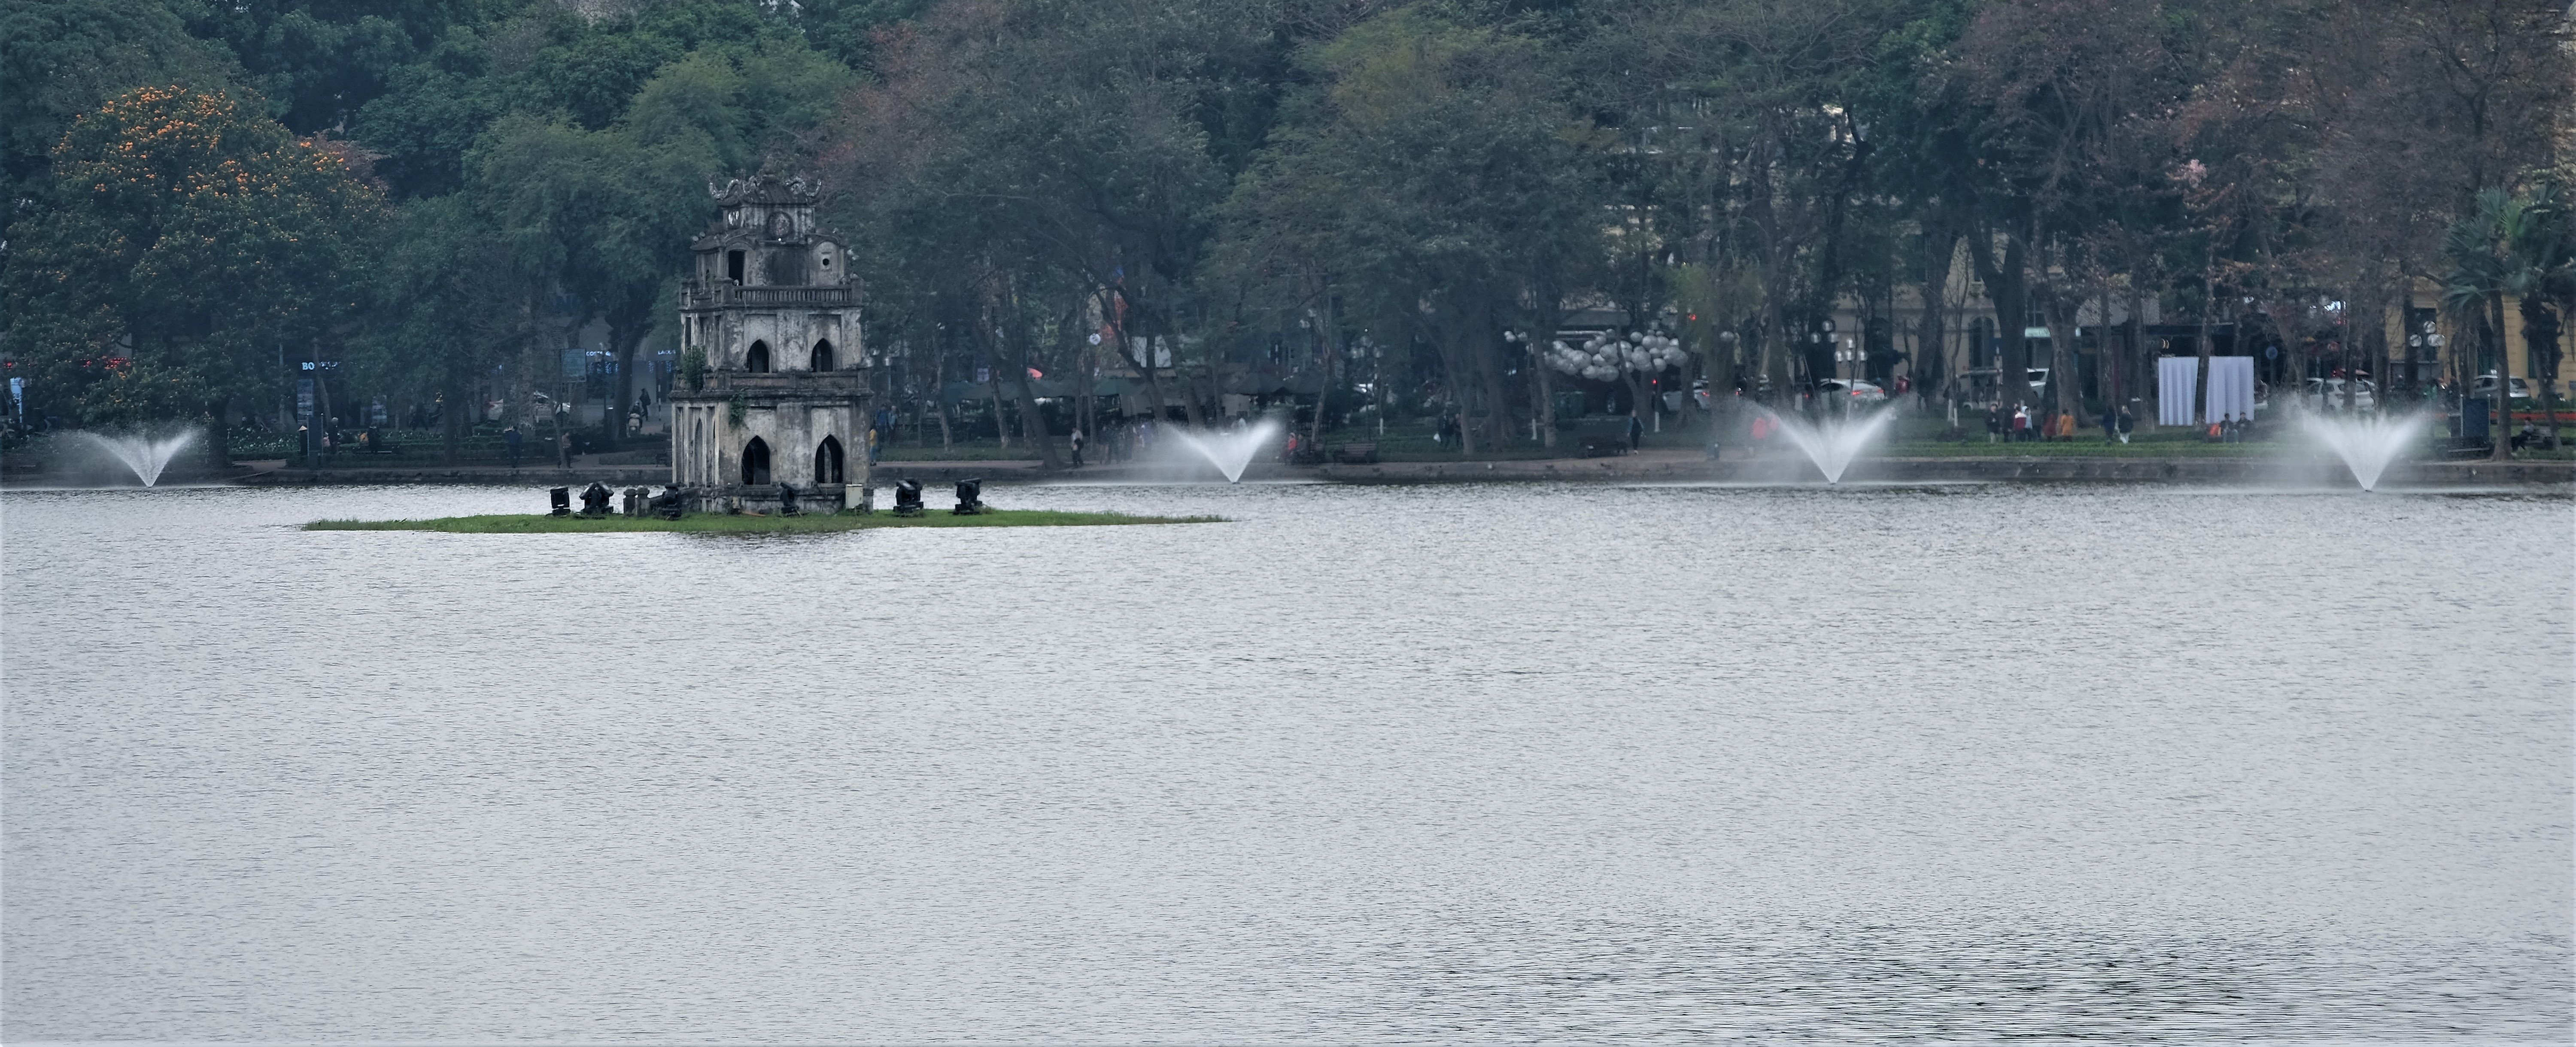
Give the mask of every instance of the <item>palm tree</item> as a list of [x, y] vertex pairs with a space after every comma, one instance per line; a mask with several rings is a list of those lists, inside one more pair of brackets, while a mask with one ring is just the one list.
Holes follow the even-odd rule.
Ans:
[[2510, 245], [2516, 261], [2508, 292], [2519, 295], [2525, 340], [2533, 357], [2534, 377], [2540, 381], [2544, 409], [2550, 416], [2553, 439], [2556, 435], [2557, 383], [2562, 355], [2559, 342], [2567, 319], [2576, 314], [2576, 208], [2571, 208], [2565, 185], [2553, 177], [2540, 183], [2530, 196], [2523, 234]]
[[2526, 317], [2547, 319], [2534, 327], [2554, 328], [2549, 301], [2572, 276], [2568, 259], [2567, 209], [2559, 187], [2547, 183], [2519, 197], [2493, 187], [2477, 194], [2471, 215], [2453, 226], [2445, 238], [2443, 254], [2450, 266], [2442, 299], [2447, 309], [2479, 318], [2482, 348], [2492, 351], [2498, 379], [2492, 406], [2494, 421], [2490, 431], [2496, 461], [2510, 457], [2510, 369], [2503, 342], [2505, 327], [2503, 300], [2509, 294], [2521, 300]]

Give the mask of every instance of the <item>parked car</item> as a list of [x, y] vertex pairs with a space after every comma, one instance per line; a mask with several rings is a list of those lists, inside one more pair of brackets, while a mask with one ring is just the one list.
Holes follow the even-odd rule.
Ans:
[[[2496, 387], [2496, 376], [2493, 371], [2478, 377], [2475, 381], [2471, 395], [2477, 397], [2491, 397]], [[2512, 399], [2529, 399], [2533, 395], [2527, 381], [2520, 377], [2511, 378], [2510, 395]]]
[[[2324, 410], [2339, 410], [2345, 406], [2347, 378], [2310, 378], [2306, 380], [2306, 403], [2309, 407]], [[2352, 406], [2357, 409], [2370, 409], [2375, 407], [2376, 384], [2370, 379], [2358, 379], [2351, 391]]]
[[1862, 403], [1874, 403], [1886, 401], [1887, 397], [1883, 389], [1870, 381], [1831, 379], [1818, 383], [1819, 393], [1825, 396], [1848, 396]]

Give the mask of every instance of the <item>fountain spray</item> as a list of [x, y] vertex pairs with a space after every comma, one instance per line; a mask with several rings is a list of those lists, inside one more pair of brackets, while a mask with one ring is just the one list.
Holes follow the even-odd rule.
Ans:
[[1219, 431], [1195, 432], [1180, 428], [1170, 429], [1170, 434], [1218, 468], [1231, 484], [1238, 482], [1253, 456], [1280, 431], [1280, 423], [1274, 418], [1265, 418], [1240, 431], [1226, 432]]
[[2318, 412], [2305, 415], [2305, 427], [2343, 460], [2363, 491], [2373, 491], [2388, 466], [2412, 445], [2427, 420], [2420, 414], [2392, 417], [2374, 415], [2360, 418], [2328, 417]]
[[1836, 484], [1863, 446], [1895, 419], [1893, 409], [1883, 409], [1855, 418], [1827, 419], [1817, 425], [1761, 407], [1761, 411], [1780, 426], [1782, 432], [1820, 469], [1829, 485]]
[[85, 430], [74, 434], [106, 452], [127, 467], [146, 488], [154, 486], [169, 462], [198, 438], [196, 429], [187, 429], [157, 440], [143, 435], [111, 436]]

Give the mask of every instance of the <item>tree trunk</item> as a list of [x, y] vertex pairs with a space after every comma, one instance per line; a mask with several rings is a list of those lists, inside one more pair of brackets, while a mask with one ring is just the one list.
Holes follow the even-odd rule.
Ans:
[[[1910, 375], [1924, 398], [1938, 392], [1947, 384], [1947, 368], [1945, 330], [1946, 320], [1946, 291], [1955, 263], [1955, 240], [1927, 235], [1927, 249], [1931, 240], [1944, 240], [1938, 264], [1926, 267], [1926, 277], [1920, 286], [1922, 309], [1916, 348], [1909, 366]], [[1928, 368], [1924, 366], [1925, 347], [1930, 347], [1937, 363]]]
[[2491, 459], [2500, 463], [2510, 459], [2510, 372], [2502, 296], [2500, 292], [2490, 291], [2487, 309], [2498, 379], [2492, 399], [2491, 415], [2494, 420], [2490, 432], [2493, 447]]
[[2401, 332], [2405, 355], [2403, 371], [2406, 394], [2410, 400], [2420, 400], [2420, 340], [2427, 335], [2414, 329], [2413, 280], [2409, 274], [2400, 273], [2399, 278], [2403, 286], [2401, 309]]
[[2122, 373], [2121, 400], [2112, 406], [2113, 413], [2128, 407], [2130, 401], [2136, 398], [2132, 388], [2143, 388], [2147, 363], [2152, 359], [2143, 342], [2143, 296], [2139, 283], [2144, 267], [2133, 268], [2128, 284], [2128, 318], [2124, 340], [2124, 357], [2130, 369]]
[[467, 422], [465, 401], [467, 397], [461, 375], [451, 369], [446, 375], [441, 393], [442, 462], [453, 466], [460, 460], [461, 442]]
[[[1336, 326], [1330, 298], [1326, 297], [1322, 314], [1314, 328], [1322, 374], [1309, 431], [1308, 445], [1320, 450], [1330, 392], [1334, 384], [1334, 371], [1339, 355], [1335, 341]], [[1293, 427], [1293, 412], [1289, 421]]]
[[603, 427], [606, 431], [606, 446], [611, 449], [619, 448], [624, 431], [624, 418], [634, 401], [635, 390], [632, 369], [643, 335], [612, 324], [609, 334], [617, 354], [616, 361], [617, 379], [613, 387], [613, 398], [605, 414]]
[[228, 469], [233, 464], [229, 452], [229, 398], [218, 396], [211, 403], [213, 422], [208, 443], [209, 457], [218, 469]]
[[1043, 467], [1050, 471], [1060, 470], [1063, 465], [1029, 383], [1026, 366], [1017, 366], [1015, 370], [1016, 397], [1021, 417], [1024, 438], [1040, 450]]
[[2051, 366], [2050, 385], [2055, 389], [2055, 409], [2059, 415], [2074, 418], [2081, 414], [2074, 373], [2074, 329], [2063, 299], [2052, 287], [2046, 291], [2042, 306], [2051, 344]]
[[2211, 313], [2215, 306], [2214, 285], [2205, 272], [2204, 285], [2204, 303], [2199, 315], [2195, 349], [2198, 362], [2193, 395], [2193, 416], [2196, 425], [2205, 425], [2208, 420], [2206, 416], [2206, 395], [2212, 350], [2211, 339]]
[[1529, 363], [1532, 369], [1532, 380], [1536, 434], [1542, 447], [1552, 449], [1556, 446], [1551, 370], [1541, 346], [1553, 345], [1555, 325], [1549, 322], [1541, 325], [1542, 330], [1532, 332], [1527, 343]]
[[2027, 336], [2029, 305], [2028, 252], [2020, 236], [2007, 234], [2004, 262], [1997, 272], [1998, 282], [1989, 286], [2002, 291], [1995, 299], [1998, 327], [2004, 352], [1998, 363], [1997, 381], [2008, 406], [2015, 408], [2027, 406], [2031, 401], [2028, 380], [2030, 353]]
[[[1140, 343], [1142, 347], [1128, 346], [1124, 351], [1133, 353], [1139, 360], [1137, 367], [1145, 380], [1150, 417], [1158, 423], [1162, 421], [1166, 410], [1166, 400], [1163, 395], [1156, 366], [1154, 339], [1148, 335], [1133, 340]], [[1129, 341], [1123, 327], [1119, 332], [1123, 346]]]
[[1993, 256], [1993, 232], [1980, 229], [1970, 252], [1973, 270], [1987, 289], [1986, 296], [1995, 313], [1998, 350], [1995, 362], [1996, 400], [2007, 412], [2027, 402], [2027, 346], [2021, 332], [2026, 325], [2027, 304], [2023, 250], [2019, 237], [2007, 236], [2004, 257], [1999, 265]]
[[[2062, 293], [2055, 277], [2050, 276], [2052, 251], [2043, 244], [2031, 261], [2038, 275], [2030, 283], [2029, 294], [2037, 295], [2042, 321], [2050, 342], [2050, 365], [2048, 391], [2053, 393], [2052, 415], [2071, 416], [2079, 413], [2073, 362], [2074, 358], [2073, 329], [2067, 306], [2068, 298]], [[2060, 260], [2057, 270], [2067, 270], [2065, 245], [2061, 242], [2054, 252]]]
[[1445, 368], [1449, 377], [1448, 391], [1452, 409], [1456, 416], [1462, 456], [1472, 458], [1476, 452], [1474, 431], [1469, 411], [1469, 394], [1474, 388], [1474, 375], [1470, 368], [1473, 363], [1462, 355], [1463, 347], [1457, 344], [1460, 336], [1453, 330], [1441, 332], [1440, 342]]

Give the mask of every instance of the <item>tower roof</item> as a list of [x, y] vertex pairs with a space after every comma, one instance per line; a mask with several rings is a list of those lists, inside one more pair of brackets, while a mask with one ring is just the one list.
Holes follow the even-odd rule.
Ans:
[[732, 179], [720, 188], [711, 182], [708, 189], [719, 206], [728, 208], [745, 205], [776, 205], [809, 206], [818, 203], [821, 188], [819, 180], [810, 181], [801, 176], [782, 179], [770, 174], [762, 174], [749, 179]]

